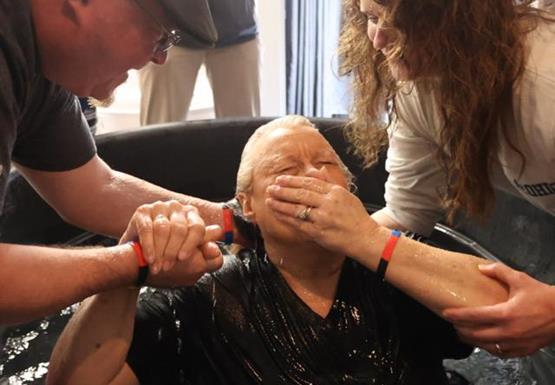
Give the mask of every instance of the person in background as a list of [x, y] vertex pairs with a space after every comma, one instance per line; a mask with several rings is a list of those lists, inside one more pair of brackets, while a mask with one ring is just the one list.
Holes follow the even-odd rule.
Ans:
[[[213, 93], [215, 113], [216, 117], [258, 116], [260, 112], [259, 69], [259, 43], [254, 0], [203, 0], [205, 4], [204, 11], [207, 15], [209, 24], [214, 30], [215, 40], [206, 40], [192, 30], [187, 17], [182, 17], [178, 27], [182, 33], [180, 42], [169, 52], [166, 63], [162, 66], [151, 62], [140, 71], [141, 104], [140, 119], [142, 125], [181, 121], [186, 120], [200, 67], [204, 64]], [[194, 14], [198, 5], [193, 2], [173, 0], [181, 15]]]
[[[352, 259], [340, 251], [320, 246], [281, 219], [265, 202], [269, 196], [267, 189], [280, 176], [307, 175], [326, 183], [327, 187], [347, 192], [352, 183], [352, 175], [321, 133], [303, 116], [287, 116], [257, 128], [245, 146], [237, 174], [236, 195], [246, 219], [255, 226], [258, 234], [256, 252], [242, 252], [242, 258], [227, 254], [222, 270], [204, 276], [198, 283], [166, 291], [144, 292], [137, 304], [140, 288], [126, 288], [102, 293], [88, 299], [76, 313], [60, 337], [51, 358], [47, 383], [53, 385], [222, 384], [351, 384], [445, 385], [447, 380], [442, 364], [444, 358], [462, 358], [473, 349], [460, 341], [451, 325], [437, 316], [445, 307], [493, 304], [507, 299], [508, 293], [502, 285], [480, 273], [476, 265], [487, 261], [464, 254], [443, 252], [440, 259], [436, 249], [402, 236], [393, 249], [393, 256], [387, 269], [379, 268], [384, 243], [377, 239], [370, 254], [354, 253]], [[349, 207], [343, 208], [346, 214], [364, 205], [354, 199]], [[366, 229], [360, 228], [360, 237], [364, 237]], [[306, 212], [307, 221], [313, 213]], [[428, 307], [419, 304], [407, 294]]]

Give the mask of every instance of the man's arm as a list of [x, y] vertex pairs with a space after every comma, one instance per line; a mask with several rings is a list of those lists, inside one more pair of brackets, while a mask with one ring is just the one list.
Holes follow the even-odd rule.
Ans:
[[[0, 244], [0, 323], [19, 323], [48, 314], [96, 293], [116, 288], [130, 286], [135, 282], [138, 274], [138, 266], [135, 252], [129, 244], [109, 248], [89, 249], [63, 249], [5, 244]], [[218, 247], [212, 242], [221, 236], [220, 228], [216, 226], [206, 228], [194, 208], [171, 201], [166, 203], [158, 203], [139, 207], [134, 213], [120, 242], [140, 239], [143, 246], [148, 244], [154, 261], [169, 257], [181, 262], [182, 269], [176, 270], [178, 275], [172, 281], [163, 273], [151, 276], [151, 284], [172, 286], [195, 282], [204, 272], [216, 270], [221, 266], [222, 258]], [[187, 226], [185, 217], [190, 222]], [[153, 215], [158, 218], [152, 221]]]
[[63, 308], [95, 293], [119, 287], [132, 285], [138, 274], [136, 258], [133, 249], [128, 245], [106, 248], [76, 249], [63, 249], [5, 244], [0, 244], [0, 293], [0, 324], [12, 324], [31, 320]]
[[48, 203], [67, 221], [79, 227], [84, 228], [93, 232], [119, 238], [124, 231], [133, 213], [140, 205], [157, 201], [177, 200], [184, 204], [188, 204], [196, 207], [207, 226], [213, 224], [222, 225], [221, 205], [219, 204], [173, 192], [129, 175], [113, 170], [96, 155], [88, 162], [82, 166], [73, 170], [62, 172], [51, 172], [35, 170], [18, 165], [18, 169]]

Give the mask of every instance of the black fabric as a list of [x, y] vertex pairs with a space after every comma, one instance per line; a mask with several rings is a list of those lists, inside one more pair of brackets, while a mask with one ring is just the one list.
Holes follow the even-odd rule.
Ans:
[[154, 384], [373, 384], [444, 385], [446, 378], [442, 365], [442, 358], [460, 358], [469, 355], [472, 349], [459, 341], [452, 327], [422, 306], [378, 279], [373, 273], [349, 259], [344, 264], [332, 310], [325, 319], [313, 312], [288, 286], [275, 267], [264, 257], [254, 257], [242, 260], [228, 256], [223, 268], [216, 273], [204, 276], [195, 286], [171, 291], [152, 291], [144, 294], [139, 301], [133, 340], [128, 357], [128, 363], [143, 385]]
[[10, 159], [30, 168], [49, 171], [61, 171], [73, 169], [87, 162], [96, 152], [95, 146], [89, 132], [86, 120], [82, 116], [78, 100], [69, 92], [50, 82], [41, 75], [40, 60], [31, 13], [30, 0], [13, 1], [9, 0], [0, 0], [0, 154], [3, 166], [0, 207], [2, 205]]

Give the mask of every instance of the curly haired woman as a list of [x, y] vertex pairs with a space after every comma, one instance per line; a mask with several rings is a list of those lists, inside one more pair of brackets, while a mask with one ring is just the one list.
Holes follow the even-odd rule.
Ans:
[[[492, 211], [495, 199], [494, 188], [513, 193], [555, 216], [555, 25], [550, 14], [536, 8], [531, 1], [489, 0], [345, 0], [346, 16], [340, 51], [343, 61], [343, 71], [352, 77], [354, 97], [353, 119], [347, 131], [348, 136], [367, 166], [375, 162], [380, 150], [388, 143], [386, 167], [390, 174], [386, 184], [386, 207], [370, 217], [362, 211], [344, 217], [339, 215], [354, 198], [345, 192], [330, 191], [319, 181], [297, 177], [280, 178], [270, 191], [274, 199], [268, 203], [300, 230], [311, 235], [318, 242], [337, 249], [357, 247], [347, 243], [360, 238], [361, 228], [367, 233], [384, 234], [390, 227], [429, 235], [437, 220], [446, 213], [451, 217], [461, 209], [474, 218], [484, 218]], [[482, 273], [502, 281], [510, 288], [511, 296], [507, 302], [495, 306], [466, 309], [450, 309], [443, 314], [457, 326], [460, 335], [468, 341], [502, 357], [527, 356], [555, 341], [555, 288], [500, 264], [482, 268]], [[311, 207], [309, 221], [298, 220], [303, 207]], [[555, 365], [548, 365], [551, 379], [544, 382], [555, 383]], [[543, 350], [531, 362], [539, 362], [550, 354]], [[370, 236], [360, 242], [370, 244], [380, 238]], [[338, 218], [346, 219], [338, 226]]]

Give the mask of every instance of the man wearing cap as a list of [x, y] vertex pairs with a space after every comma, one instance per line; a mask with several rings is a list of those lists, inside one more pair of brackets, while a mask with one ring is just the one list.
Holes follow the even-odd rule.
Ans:
[[[260, 115], [259, 74], [259, 49], [257, 25], [255, 18], [255, 0], [206, 0], [205, 7], [188, 1], [170, 0], [178, 20], [177, 25], [182, 34], [180, 42], [168, 54], [167, 62], [163, 67], [151, 62], [140, 71], [141, 101], [141, 124], [154, 124], [186, 120], [193, 94], [199, 68], [204, 64], [213, 93], [216, 117], [256, 116]], [[217, 39], [209, 40], [197, 33], [193, 26], [199, 23], [192, 15], [205, 14], [206, 28], [212, 30]]]
[[[0, 0], [0, 208], [3, 208], [8, 177], [12, 167], [16, 168], [51, 206], [68, 222], [95, 232], [119, 237], [126, 231], [121, 241], [139, 240], [150, 267], [152, 284], [167, 285], [194, 281], [204, 271], [217, 268], [220, 256], [211, 242], [221, 235], [217, 229], [207, 230], [199, 214], [210, 223], [221, 223], [221, 209], [219, 205], [174, 193], [112, 169], [100, 159], [75, 95], [103, 99], [109, 97], [115, 88], [125, 80], [129, 69], [142, 67], [149, 62], [164, 64], [168, 48], [178, 40], [168, 17], [174, 6], [166, 0]], [[129, 245], [102, 249], [74, 250], [6, 244], [0, 244], [0, 324], [18, 323], [48, 314], [99, 291], [137, 283], [139, 254]], [[214, 39], [213, 32], [199, 15], [191, 29], [207, 40]], [[180, 277], [167, 277], [167, 273], [177, 262]], [[201, 9], [205, 8], [204, 0], [186, 0]]]

